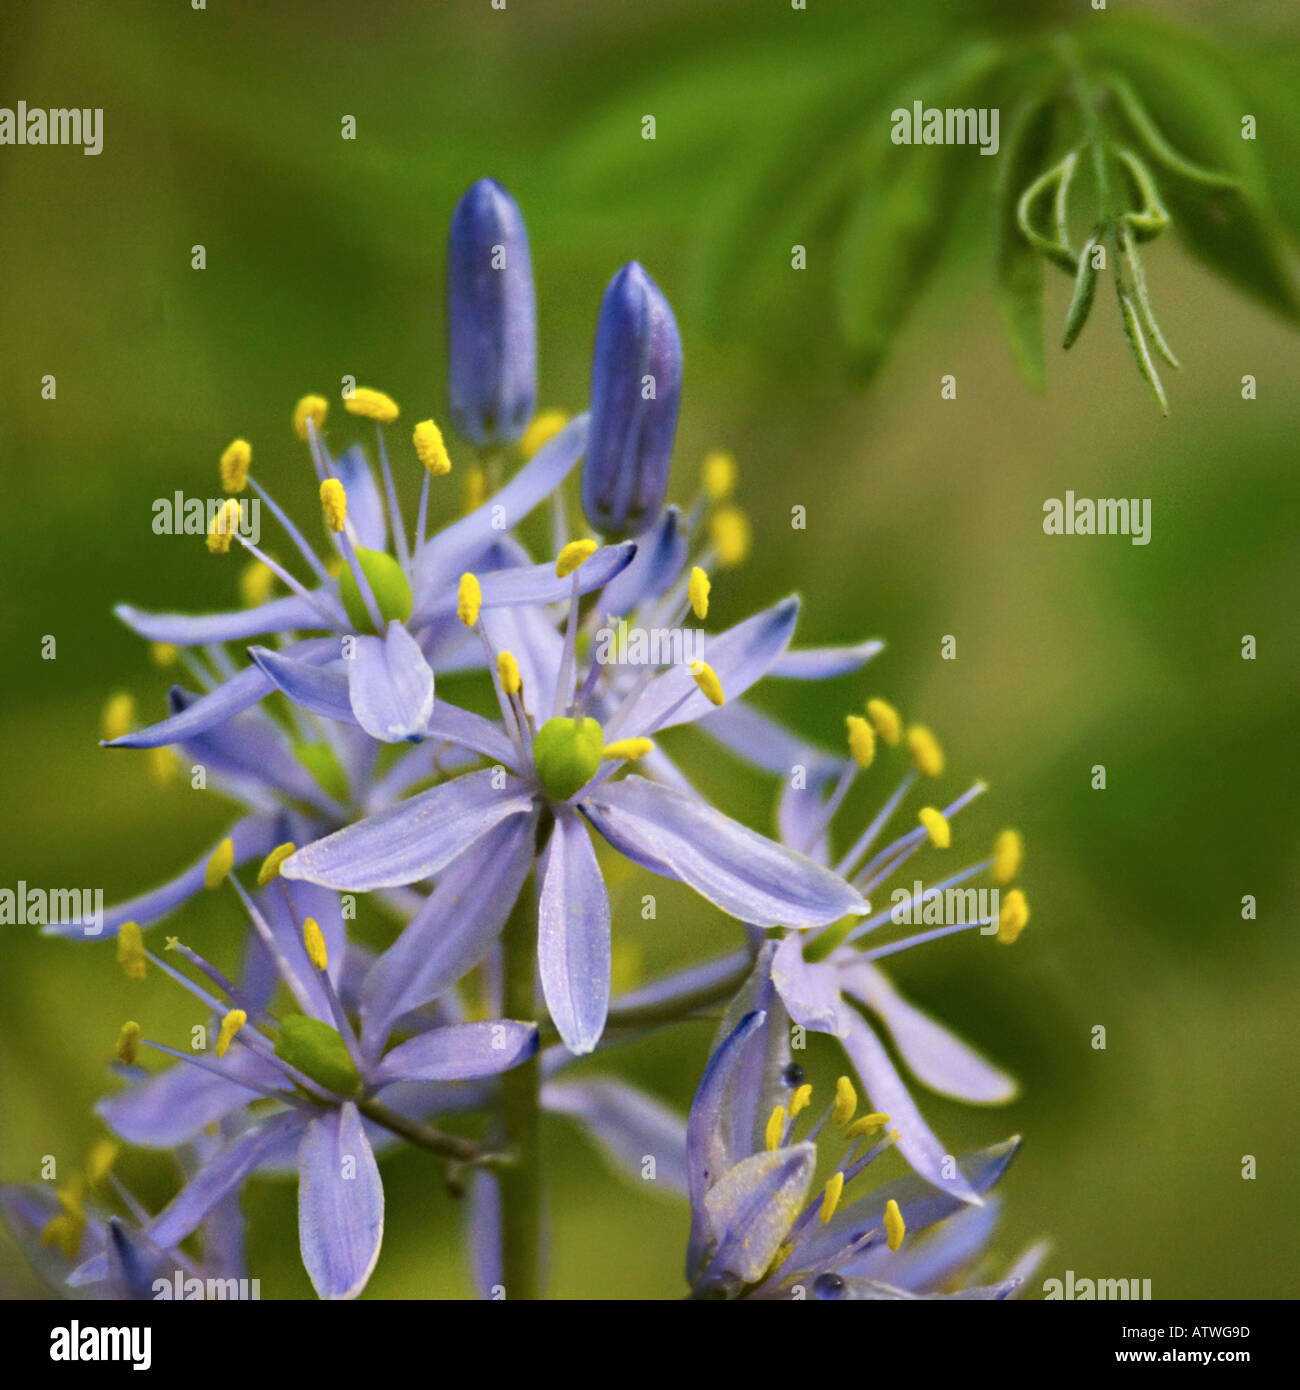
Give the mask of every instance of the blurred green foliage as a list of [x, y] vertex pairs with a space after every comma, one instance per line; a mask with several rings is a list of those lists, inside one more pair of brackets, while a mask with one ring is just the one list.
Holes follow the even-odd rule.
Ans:
[[[945, 739], [953, 780], [984, 774], [994, 790], [958, 827], [956, 852], [977, 853], [1004, 821], [1026, 831], [1032, 923], [1013, 952], [968, 939], [898, 959], [905, 988], [1022, 1078], [1023, 1098], [995, 1114], [924, 1100], [927, 1116], [953, 1148], [1024, 1133], [1027, 1147], [1007, 1181], [1002, 1256], [1045, 1233], [1055, 1242], [1046, 1273], [1151, 1277], [1156, 1295], [1294, 1295], [1296, 1071], [1296, 539], [1300, 348], [1287, 328], [1165, 240], [1149, 254], [1169, 337], [1186, 350], [1174, 416], [1162, 422], [1135, 387], [1116, 334], [1083, 337], [1067, 365], [1049, 343], [1045, 398], [1023, 385], [994, 314], [988, 207], [995, 161], [959, 150], [984, 184], [923, 191], [944, 204], [946, 256], [902, 299], [899, 266], [876, 247], [870, 284], [901, 332], [866, 395], [844, 376], [835, 306], [846, 206], [863, 196], [857, 161], [917, 72], [986, 34], [1015, 37], [1062, 17], [1116, 45], [1172, 19], [1204, 109], [1259, 116], [1257, 155], [1280, 221], [1300, 225], [1300, 19], [1283, 4], [1146, 6], [1150, 19], [1073, 4], [883, 5], [676, 0], [656, 4], [316, 3], [175, 5], [54, 1], [5, 15], [0, 72], [4, 100], [105, 108], [105, 152], [0, 148], [0, 247], [6, 272], [0, 403], [4, 786], [2, 881], [103, 886], [110, 901], [167, 875], [212, 841], [232, 809], [178, 785], [156, 789], [142, 763], [96, 747], [98, 712], [108, 691], [129, 688], [154, 715], [167, 681], [107, 611], [114, 600], [197, 610], [232, 600], [235, 574], [193, 540], [151, 534], [153, 498], [213, 491], [218, 452], [241, 433], [295, 515], [313, 515], [311, 477], [287, 425], [294, 399], [351, 373], [394, 394], [410, 419], [445, 412], [441, 271], [448, 215], [464, 186], [486, 172], [508, 184], [528, 218], [538, 281], [543, 403], [581, 407], [599, 294], [619, 263], [642, 259], [678, 309], [688, 359], [674, 494], [688, 499], [706, 448], [734, 449], [758, 542], [750, 565], [714, 585], [718, 626], [795, 587], [806, 596], [802, 641], [884, 637], [889, 647], [865, 676], [820, 689], [774, 685], [762, 701], [826, 742], [866, 694], [886, 694]], [[98, 1132], [91, 1110], [122, 1018], [174, 1037], [192, 1021], [186, 999], [159, 977], [132, 988], [112, 963], [112, 946], [61, 943], [8, 927], [0, 986], [0, 1176], [33, 1178], [44, 1153], [75, 1165]], [[548, 1123], [553, 1290], [561, 1297], [678, 1295], [686, 1218], [681, 1205], [616, 1177], [569, 1125]], [[389, 1226], [370, 1297], [457, 1296], [468, 1291], [457, 1210], [416, 1151], [384, 1160]], [[639, 921], [640, 880], [628, 877], [614, 902], [623, 965], [652, 974], [736, 943], [736, 929], [672, 886], [661, 891], [658, 922]], [[292, 1185], [266, 1182], [248, 1192], [253, 1267], [267, 1296], [304, 1296]], [[699, 1022], [581, 1064], [617, 1070], [685, 1108], [712, 1031]], [[1044, 536], [1041, 503], [1065, 493], [1152, 498], [1153, 542]], [[727, 809], [769, 829], [775, 787], [715, 754], [697, 778]], [[233, 903], [212, 897], [183, 919], [186, 941], [227, 965], [240, 927]], [[133, 1151], [121, 1171], [149, 1204], [165, 1202], [174, 1179], [165, 1158]], [[5, 1242], [4, 1291], [34, 1287]], [[1064, 319], [1069, 284], [1046, 285], [1048, 321]], [[834, 1049], [815, 1042], [814, 1079], [834, 1077]], [[789, 270], [791, 243], [809, 247], [808, 271]], [[942, 373], [957, 376], [958, 400], [939, 400]], [[1089, 789], [1093, 764], [1107, 765], [1108, 790]], [[1258, 660], [1240, 660], [1242, 634], [1257, 636]], [[1242, 374], [1257, 376], [1259, 400], [1241, 400]], [[943, 635], [957, 636], [958, 660], [939, 660]], [[703, 758], [707, 745], [683, 732], [682, 753]], [[1241, 1181], [1242, 1154], [1257, 1156], [1258, 1179]], [[1240, 919], [1244, 893], [1258, 898], [1258, 921]], [[358, 140], [339, 139], [344, 114], [357, 116]]]

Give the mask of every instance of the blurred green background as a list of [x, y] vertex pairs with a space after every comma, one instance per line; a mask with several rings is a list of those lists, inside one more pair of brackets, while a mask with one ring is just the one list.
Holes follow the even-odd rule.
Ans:
[[[461, 3], [99, 4], [52, 0], [0, 18], [0, 103], [105, 108], [104, 152], [0, 148], [0, 425], [4, 778], [2, 883], [102, 886], [111, 903], [189, 863], [233, 816], [217, 796], [151, 784], [143, 760], [96, 747], [103, 698], [123, 688], [154, 718], [168, 681], [108, 611], [114, 601], [203, 610], [234, 599], [236, 565], [215, 562], [195, 539], [151, 533], [154, 497], [214, 492], [217, 454], [236, 433], [252, 440], [261, 474], [300, 518], [313, 516], [312, 476], [287, 424], [293, 401], [309, 389], [334, 396], [344, 373], [393, 393], [408, 420], [446, 413], [442, 270], [448, 217], [462, 190], [485, 172], [509, 186], [528, 218], [539, 297], [542, 405], [582, 408], [598, 298], [621, 262], [640, 258], [676, 305], [688, 357], [673, 495], [688, 501], [708, 448], [734, 450], [757, 539], [751, 564], [714, 587], [718, 626], [795, 588], [805, 595], [802, 641], [883, 637], [888, 649], [865, 674], [819, 690], [774, 684], [759, 700], [826, 742], [865, 695], [886, 694], [945, 741], [952, 788], [983, 775], [993, 792], [958, 824], [956, 842], [974, 857], [1004, 822], [1025, 831], [1032, 923], [1013, 952], [969, 937], [890, 962], [905, 988], [1023, 1080], [1023, 1097], [1000, 1114], [921, 1098], [928, 1119], [954, 1150], [1024, 1133], [995, 1250], [1006, 1258], [1042, 1234], [1054, 1241], [1043, 1276], [1150, 1277], [1156, 1296], [1296, 1296], [1297, 1130], [1296, 564], [1300, 340], [1162, 239], [1146, 267], [1184, 371], [1167, 375], [1173, 414], [1161, 420], [1128, 361], [1109, 298], [1069, 359], [1050, 347], [1046, 396], [1025, 387], [999, 330], [989, 278], [985, 184], [960, 208], [950, 251], [869, 390], [850, 382], [835, 356], [826, 238], [809, 228], [809, 270], [797, 276], [761, 207], [731, 250], [710, 239], [736, 174], [784, 140], [787, 158], [818, 160], [823, 135], [802, 142], [799, 112], [835, 79], [849, 136], [943, 32], [950, 6], [677, 0], [648, 3]], [[72, 1168], [99, 1132], [90, 1111], [124, 1017], [173, 1038], [192, 1021], [186, 999], [158, 974], [132, 988], [106, 944], [66, 944], [10, 926], [0, 942], [0, 1178], [30, 1180], [47, 1152]], [[547, 1127], [552, 1291], [559, 1297], [676, 1297], [682, 1292], [685, 1207], [618, 1177], [573, 1127], [554, 1119]], [[1291, 94], [1261, 107], [1259, 150], [1280, 209], [1300, 203], [1300, 174], [1276, 141], [1297, 123], [1300, 17], [1292, 5], [1158, 5], [1222, 54], [1223, 68]], [[367, 1297], [439, 1297], [468, 1293], [458, 1213], [420, 1152], [386, 1159], [387, 1237]], [[737, 943], [739, 931], [680, 892], [662, 888], [658, 923], [639, 921], [641, 881], [627, 875], [614, 904], [623, 971], [653, 974]], [[252, 1267], [266, 1296], [305, 1296], [292, 1184], [263, 1182], [248, 1192]], [[712, 1026], [696, 1022], [582, 1065], [626, 1074], [684, 1109], [698, 1080]], [[1153, 542], [1043, 536], [1042, 503], [1067, 491], [1152, 498]], [[727, 808], [768, 830], [775, 787], [716, 755], [697, 780]], [[229, 965], [240, 924], [221, 895], [174, 920], [194, 947]], [[969, 6], [972, 24], [1061, 18], [1120, 24], [1076, 5]], [[132, 1151], [119, 1169], [149, 1203], [165, 1202], [173, 1179], [165, 1158]], [[752, 257], [745, 292], [701, 291], [715, 255]], [[0, 1293], [37, 1291], [6, 1236], [0, 1235]], [[1049, 323], [1060, 323], [1070, 288], [1049, 281]], [[834, 1076], [833, 1050], [817, 1047], [816, 1076]], [[958, 377], [958, 400], [939, 400], [941, 374]], [[1258, 401], [1239, 399], [1245, 372], [1258, 377]], [[1093, 764], [1107, 766], [1108, 790], [1090, 790]]]

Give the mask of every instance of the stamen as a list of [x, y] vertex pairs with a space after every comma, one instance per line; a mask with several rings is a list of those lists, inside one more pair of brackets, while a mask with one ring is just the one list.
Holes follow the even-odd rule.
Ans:
[[765, 1131], [765, 1146], [767, 1151], [774, 1151], [780, 1147], [786, 1116], [785, 1108], [778, 1104], [773, 1110], [768, 1120]]
[[560, 552], [556, 562], [556, 575], [560, 578], [564, 578], [579, 568], [598, 548], [597, 541], [590, 539], [580, 539], [567, 543]]
[[792, 1095], [789, 1114], [792, 1119], [810, 1105], [813, 1087], [810, 1083], [804, 1083], [798, 1087]]
[[467, 470], [463, 476], [461, 491], [461, 509], [464, 514], [469, 514], [479, 509], [487, 500], [487, 479], [483, 468], [476, 465]]
[[951, 828], [943, 814], [933, 807], [925, 807], [919, 813], [918, 819], [925, 830], [931, 844], [940, 849], [949, 848], [951, 843]]
[[205, 869], [204, 884], [206, 889], [215, 890], [224, 882], [234, 865], [234, 851], [233, 840], [228, 837], [221, 841], [210, 857]]
[[738, 468], [734, 457], [731, 453], [721, 450], [713, 450], [705, 458], [701, 467], [702, 486], [709, 499], [716, 504], [725, 501], [734, 491], [738, 477]]
[[[249, 607], [258, 607], [269, 599], [276, 577], [273, 572], [259, 560], [255, 559], [249, 562], [241, 572], [238, 580], [241, 599]], [[258, 485], [254, 482], [254, 489], [258, 491]]]
[[482, 599], [481, 587], [475, 575], [466, 571], [460, 577], [457, 602], [457, 613], [459, 618], [466, 627], [473, 628], [478, 622]]
[[831, 1117], [832, 1124], [840, 1129], [847, 1126], [852, 1119], [857, 1108], [858, 1099], [856, 1091], [851, 1081], [847, 1076], [841, 1075], [836, 1082], [836, 1095]]
[[995, 841], [993, 851], [992, 879], [995, 885], [1003, 886], [1011, 882], [1018, 872], [1023, 856], [1023, 843], [1018, 831], [1007, 829], [1001, 832]]
[[452, 465], [441, 430], [433, 419], [427, 419], [416, 424], [413, 433], [413, 443], [420, 461], [430, 476], [444, 476], [452, 472]]
[[835, 867], [835, 872], [844, 877], [849, 877], [860, 859], [866, 854], [916, 780], [917, 773], [911, 770], [904, 778], [854, 844]]
[[860, 716], [848, 715], [846, 721], [848, 744], [850, 752], [859, 768], [864, 770], [870, 767], [875, 758], [875, 736], [869, 723]]
[[255, 884], [259, 889], [265, 887], [279, 876], [282, 863], [296, 851], [296, 845], [291, 841], [276, 846], [265, 858], [259, 870]]
[[752, 528], [747, 515], [738, 507], [730, 505], [717, 510], [709, 519], [710, 542], [717, 556], [718, 562], [723, 568], [733, 568], [743, 563], [749, 555], [752, 544]]
[[891, 1198], [887, 1201], [884, 1212], [883, 1221], [886, 1233], [888, 1248], [893, 1252], [897, 1252], [903, 1241], [906, 1229], [904, 1220], [896, 1200]]
[[923, 726], [913, 726], [908, 729], [907, 736], [909, 748], [912, 753], [919, 771], [927, 777], [937, 777], [943, 774], [945, 762], [942, 750], [937, 740], [929, 729]]
[[823, 1224], [829, 1223], [838, 1207], [844, 1186], [844, 1175], [843, 1171], [836, 1171], [825, 1184], [820, 1213], [820, 1219]]
[[371, 388], [357, 387], [344, 400], [344, 407], [351, 414], [373, 419], [380, 423], [390, 423], [397, 418], [400, 412], [396, 403], [384, 392]]
[[653, 751], [654, 743], [647, 737], [632, 737], [605, 745], [602, 750], [601, 758], [609, 760], [625, 760], [636, 761], [646, 756]]
[[568, 422], [568, 417], [564, 412], [557, 409], [548, 409], [537, 414], [525, 430], [519, 441], [519, 449], [524, 461], [530, 460], [540, 449], [546, 443], [563, 429]]
[[119, 692], [110, 696], [105, 703], [101, 715], [101, 732], [104, 740], [110, 742], [125, 735], [130, 732], [134, 724], [135, 708], [133, 697], [126, 692]]
[[293, 424], [294, 432], [299, 439], [305, 442], [309, 440], [308, 420], [317, 431], [322, 427], [328, 412], [328, 402], [325, 397], [314, 394], [308, 394], [299, 399], [294, 409], [293, 416]]
[[228, 493], [236, 494], [242, 492], [247, 484], [252, 455], [250, 443], [242, 438], [237, 438], [229, 444], [221, 456], [219, 466], [223, 488]]
[[1013, 889], [1002, 900], [999, 913], [997, 937], [1002, 944], [1010, 945], [1016, 941], [1029, 920], [1029, 909], [1024, 893], [1018, 889]]
[[[297, 527], [257, 479], [250, 478], [249, 482], [257, 496], [269, 510], [299, 552], [322, 582], [329, 581], [328, 570]], [[255, 598], [244, 595], [250, 606], [255, 606], [269, 597], [275, 574], [259, 562], [254, 562], [249, 571], [263, 570], [265, 576], [257, 581], [260, 585], [260, 596]], [[245, 581], [245, 577], [241, 575], [241, 587]]]
[[122, 967], [127, 978], [134, 981], [144, 981], [146, 974], [146, 959], [141, 928], [135, 921], [129, 921], [122, 924], [118, 934], [116, 953], [117, 961]]
[[307, 917], [303, 923], [303, 943], [311, 963], [319, 970], [323, 972], [328, 969], [328, 955], [325, 939], [315, 918]]
[[347, 514], [347, 499], [345, 487], [337, 478], [328, 478], [320, 484], [319, 495], [326, 527], [336, 533], [343, 533]]
[[130, 1066], [136, 1062], [141, 1031], [139, 1024], [133, 1021], [126, 1021], [119, 1031], [115, 1047], [115, 1052], [118, 1060], [124, 1064]]
[[702, 620], [707, 618], [711, 585], [708, 575], [702, 568], [696, 566], [691, 569], [688, 590], [689, 603], [697, 619]]
[[108, 1138], [101, 1138], [93, 1144], [87, 1156], [86, 1169], [87, 1180], [92, 1188], [99, 1187], [108, 1176], [120, 1152], [120, 1145]]
[[876, 731], [886, 744], [892, 747], [899, 743], [902, 729], [901, 719], [896, 708], [883, 699], [873, 698], [867, 702], [866, 712]]
[[243, 1009], [232, 1009], [223, 1016], [215, 1049], [218, 1059], [223, 1059], [231, 1043], [247, 1021], [247, 1015]]
[[149, 651], [150, 657], [154, 664], [163, 670], [176, 663], [180, 648], [170, 643], [156, 642], [150, 644]]
[[890, 1116], [884, 1113], [872, 1112], [853, 1121], [847, 1128], [845, 1134], [846, 1139], [854, 1141], [861, 1137], [873, 1133], [882, 1126], [890, 1122]]
[[700, 659], [691, 663], [690, 670], [697, 685], [708, 701], [716, 706], [722, 706], [725, 702], [725, 697], [720, 680], [710, 665]]
[[523, 685], [516, 659], [509, 650], [502, 650], [497, 657], [497, 665], [498, 675], [503, 688], [507, 694], [513, 696], [519, 694]]
[[207, 548], [211, 554], [227, 554], [237, 531], [241, 517], [240, 504], [235, 498], [227, 498], [216, 513], [206, 539]]

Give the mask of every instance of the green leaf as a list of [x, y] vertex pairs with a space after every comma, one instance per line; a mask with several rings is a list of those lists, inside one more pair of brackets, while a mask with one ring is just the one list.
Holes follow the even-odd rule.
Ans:
[[1045, 390], [1045, 357], [1043, 323], [1043, 262], [1018, 227], [1017, 212], [1020, 192], [1044, 164], [1050, 150], [1053, 124], [1053, 107], [1044, 97], [1023, 104], [1013, 117], [1003, 149], [994, 194], [994, 221], [993, 234], [995, 285], [999, 314], [1020, 370], [1034, 390]]
[[1122, 287], [1117, 276], [1116, 281], [1125, 335], [1140, 373], [1150, 388], [1164, 415], [1168, 416], [1168, 400], [1158, 373], [1150, 355], [1137, 310], [1132, 299]]
[[1089, 316], [1094, 299], [1097, 272], [1093, 264], [1093, 252], [1098, 243], [1098, 238], [1094, 236], [1088, 240], [1079, 256], [1074, 293], [1068, 310], [1064, 328], [1062, 345], [1067, 351], [1077, 339]]

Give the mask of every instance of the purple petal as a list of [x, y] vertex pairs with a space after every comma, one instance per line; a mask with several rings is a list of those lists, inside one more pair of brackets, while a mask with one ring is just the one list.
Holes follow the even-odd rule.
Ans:
[[702, 1280], [703, 1286], [736, 1287], [758, 1282], [767, 1270], [805, 1204], [817, 1161], [817, 1146], [807, 1142], [751, 1155], [724, 1172], [705, 1194], [704, 1202], [717, 1243]]
[[643, 604], [663, 594], [677, 577], [685, 565], [689, 551], [689, 539], [682, 526], [679, 508], [671, 504], [664, 510], [652, 531], [638, 538], [636, 555], [628, 567], [605, 587], [599, 606], [602, 613], [612, 616], [628, 616]]
[[845, 1268], [845, 1272], [868, 1278], [888, 1278], [891, 1283], [913, 1292], [931, 1291], [969, 1266], [984, 1252], [1000, 1214], [1000, 1201], [991, 1197], [982, 1207], [964, 1207], [946, 1220], [933, 1233], [915, 1241], [907, 1240], [897, 1252], [889, 1251], [887, 1245], [876, 1245]]
[[[949, 1156], [920, 1113], [884, 1048], [869, 1025], [855, 1012], [850, 1012], [850, 1028], [842, 1043], [866, 1089], [873, 1110], [890, 1114], [891, 1128], [899, 1132], [898, 1150], [915, 1172], [939, 1189], [960, 1201], [978, 1205], [980, 1199], [958, 1167], [945, 1161]], [[952, 1176], [945, 1176], [945, 1167], [952, 1167]]]
[[491, 829], [443, 872], [435, 889], [393, 945], [380, 956], [365, 979], [361, 992], [363, 1047], [370, 1057], [378, 1054], [398, 1017], [443, 993], [483, 958], [500, 932], [533, 863], [536, 811], [507, 819]]
[[[42, 928], [43, 935], [59, 935], [77, 939], [105, 939], [115, 936], [123, 922], [134, 921], [143, 926], [151, 925], [203, 889], [206, 870], [214, 845], [181, 875], [152, 891], [111, 908], [105, 909], [101, 932], [87, 933], [83, 924], [67, 923], [51, 923]], [[277, 818], [249, 816], [236, 823], [228, 833], [234, 845], [236, 866], [265, 856], [278, 842]]]
[[884, 1021], [905, 1064], [920, 1081], [934, 1091], [972, 1104], [1001, 1104], [1012, 1100], [1019, 1090], [1015, 1080], [989, 1062], [947, 1028], [901, 996], [878, 969], [866, 961], [856, 961], [840, 971], [840, 982], [843, 988], [866, 1005]]
[[[483, 608], [522, 605], [540, 605], [569, 601], [573, 591], [573, 576], [557, 577], [555, 563], [550, 561], [525, 568], [515, 568], [479, 575]], [[579, 594], [586, 595], [599, 589], [627, 568], [638, 549], [634, 542], [626, 541], [618, 544], [600, 547], [576, 570]], [[450, 593], [448, 607], [455, 605], [455, 593]]]
[[[150, 748], [183, 741], [207, 730], [255, 704], [274, 688], [272, 680], [257, 665], [244, 669], [211, 692], [197, 699], [182, 712], [151, 726], [135, 731], [108, 743], [109, 747]], [[281, 656], [298, 660], [327, 661], [338, 654], [338, 637], [308, 639], [284, 649]]]
[[364, 1287], [378, 1259], [384, 1226], [384, 1191], [375, 1159], [355, 1105], [348, 1102], [310, 1122], [299, 1146], [299, 1233], [303, 1263], [321, 1299], [348, 1299], [356, 1297]]
[[361, 891], [416, 882], [436, 875], [497, 824], [532, 807], [532, 797], [518, 780], [489, 769], [455, 778], [300, 849], [283, 864], [283, 875], [335, 888]]
[[[576, 1119], [587, 1129], [618, 1167], [637, 1181], [685, 1196], [687, 1192], [686, 1151], [686, 1123], [683, 1117], [652, 1096], [625, 1082], [599, 1079], [570, 1082], [548, 1082], [542, 1089], [543, 1108]], [[646, 1159], [653, 1159], [653, 1177], [647, 1177]]]
[[572, 811], [559, 810], [540, 868], [541, 882], [538, 923], [538, 952], [542, 988], [550, 1014], [564, 1044], [577, 1055], [592, 1051], [603, 1032], [609, 1001], [611, 960], [609, 899], [586, 825]]
[[347, 673], [340, 660], [325, 664], [297, 660], [269, 649], [255, 646], [249, 649], [249, 655], [271, 684], [304, 709], [327, 718], [349, 724], [358, 722], [352, 707]]
[[601, 786], [581, 805], [585, 814], [614, 847], [653, 872], [684, 881], [727, 914], [762, 927], [782, 925], [794, 928], [820, 925], [866, 911], [866, 903], [850, 884], [803, 854], [789, 850], [730, 819], [705, 802], [633, 775]]
[[775, 662], [769, 672], [770, 677], [801, 680], [822, 680], [853, 672], [861, 668], [883, 649], [884, 643], [878, 640], [869, 640], [853, 645], [802, 649], [787, 652]]
[[803, 959], [804, 938], [791, 932], [780, 944], [773, 958], [772, 975], [774, 983], [792, 1019], [809, 1030], [842, 1037], [848, 1032], [850, 1011], [841, 1002], [838, 973], [831, 960], [808, 962]]
[[259, 635], [299, 629], [320, 629], [324, 624], [320, 611], [297, 594], [272, 600], [254, 608], [222, 613], [194, 615], [170, 613], [153, 613], [124, 604], [114, 607], [114, 614], [126, 625], [147, 640], [181, 646], [191, 646], [240, 640]]
[[239, 1185], [258, 1164], [291, 1136], [302, 1131], [308, 1120], [301, 1111], [295, 1110], [273, 1116], [236, 1138], [200, 1169], [190, 1181], [150, 1225], [149, 1234], [160, 1246], [173, 1247], [200, 1224], [216, 1204]]
[[399, 1045], [384, 1056], [374, 1075], [379, 1084], [397, 1080], [442, 1081], [470, 1080], [497, 1075], [526, 1061], [536, 1053], [538, 1045], [537, 1024], [507, 1020], [493, 1020], [467, 1023], [431, 1029]]
[[522, 681], [522, 698], [527, 711], [538, 725], [551, 717], [564, 639], [544, 610], [527, 607], [502, 607], [483, 612], [480, 621], [495, 651], [508, 650], [516, 657]]
[[239, 1083], [249, 1081], [261, 1088], [279, 1088], [285, 1083], [281, 1071], [249, 1048], [233, 1048], [224, 1059], [207, 1058], [226, 1075], [180, 1063], [152, 1075], [119, 1094], [101, 1099], [94, 1109], [110, 1128], [129, 1143], [146, 1148], [170, 1148], [192, 1139], [209, 1125], [263, 1097], [261, 1092]]
[[[717, 675], [727, 700], [735, 699], [764, 676], [787, 647], [795, 627], [799, 610], [799, 598], [792, 596], [715, 637], [708, 638], [704, 657]], [[697, 720], [717, 708], [700, 692], [688, 667], [675, 667], [652, 680], [638, 700], [626, 732], [649, 735], [662, 728], [672, 727]]]
[[444, 700], [438, 700], [427, 723], [427, 730], [429, 737], [467, 748], [508, 766], [514, 765], [518, 759], [517, 750], [500, 725], [477, 714], [460, 708]]
[[356, 646], [348, 668], [350, 701], [356, 720], [373, 738], [387, 743], [424, 738], [434, 703], [434, 675], [421, 649], [399, 621], [390, 621], [385, 638], [363, 636], [356, 638]]

